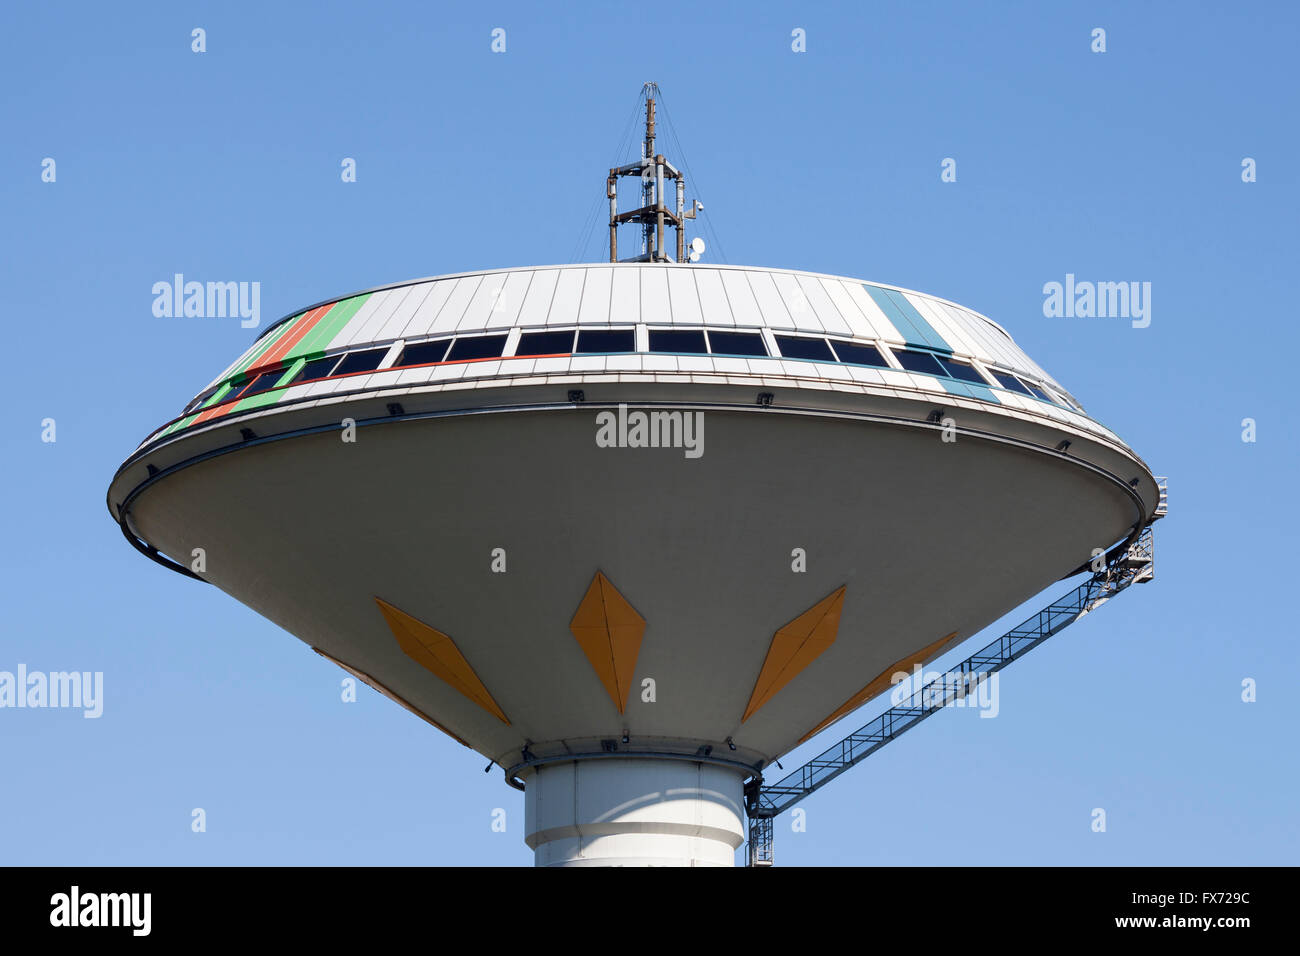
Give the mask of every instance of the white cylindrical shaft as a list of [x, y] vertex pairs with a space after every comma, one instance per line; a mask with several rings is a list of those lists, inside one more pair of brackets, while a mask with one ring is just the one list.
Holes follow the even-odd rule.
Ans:
[[721, 765], [674, 759], [619, 757], [546, 764], [534, 767], [522, 775], [525, 783], [526, 842], [535, 852], [536, 866], [593, 865], [734, 866], [734, 851], [744, 840], [743, 771]]

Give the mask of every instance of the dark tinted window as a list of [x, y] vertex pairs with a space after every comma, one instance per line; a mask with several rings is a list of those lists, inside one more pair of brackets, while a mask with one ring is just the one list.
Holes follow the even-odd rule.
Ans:
[[624, 330], [583, 330], [578, 333], [576, 353], [614, 353], [635, 351], [635, 330], [628, 329]]
[[986, 385], [987, 383], [973, 366], [944, 358], [937, 359], [949, 373], [955, 378], [966, 381]]
[[248, 380], [235, 383], [225, 394], [220, 394], [215, 398], [214, 405], [223, 404], [236, 398], [241, 392], [245, 388], [250, 384]]
[[333, 367], [339, 361], [339, 356], [335, 355], [330, 357], [318, 359], [306, 363], [300, 372], [295, 378], [293, 382], [305, 382], [327, 377], [330, 373]]
[[1042, 389], [1031, 383], [1026, 383], [1027, 386], [1032, 394], [1036, 397], [1049, 402], [1054, 402], [1053, 397]]
[[441, 362], [445, 355], [450, 340], [445, 339], [436, 341], [419, 343], [405, 346], [396, 365], [403, 366], [420, 365]]
[[783, 357], [816, 360], [830, 362], [837, 361], [824, 339], [787, 336], [775, 336]]
[[1006, 373], [994, 372], [994, 377], [1004, 388], [1028, 395], [1032, 394], [1027, 387], [1014, 376]]
[[388, 349], [382, 348], [349, 353], [345, 356], [332, 373], [336, 375], [358, 372], [370, 371], [378, 367]]
[[752, 333], [709, 330], [708, 337], [713, 354], [751, 356], [767, 356], [767, 351], [761, 335]]
[[946, 373], [935, 357], [931, 354], [906, 350], [896, 350], [895, 354], [903, 368], [914, 372], [937, 375], [946, 377]]
[[882, 355], [876, 348], [870, 345], [833, 340], [832, 344], [835, 352], [841, 362], [878, 367], [889, 367]]
[[503, 335], [492, 335], [461, 338], [455, 340], [447, 356], [447, 361], [465, 361], [475, 359], [498, 357], [502, 354], [507, 336]]
[[572, 352], [574, 331], [563, 331], [535, 332], [521, 334], [515, 355], [522, 356], [561, 354], [568, 354]]
[[282, 368], [263, 374], [241, 392], [240, 397], [245, 398], [274, 388], [279, 379], [283, 376], [285, 370]]
[[692, 354], [707, 354], [708, 351], [703, 330], [649, 330], [649, 346], [651, 352], [685, 353]]

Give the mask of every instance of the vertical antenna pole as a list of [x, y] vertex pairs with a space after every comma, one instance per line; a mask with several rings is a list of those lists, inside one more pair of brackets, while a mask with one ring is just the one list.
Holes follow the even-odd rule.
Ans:
[[607, 182], [607, 195], [609, 199], [610, 214], [609, 231], [609, 260], [612, 264], [617, 261], [617, 169], [611, 169]]
[[[653, 96], [647, 96], [646, 105], [646, 132], [643, 155], [643, 185], [642, 208], [651, 207], [654, 201], [653, 190], [653, 179], [646, 177], [649, 164], [653, 163], [655, 156], [655, 101]], [[654, 244], [654, 233], [649, 220], [643, 220], [643, 243], [650, 262], [657, 258], [657, 250]]]
[[664, 215], [665, 211], [664, 198], [664, 158], [661, 154], [655, 157], [656, 169], [656, 226], [655, 261], [666, 261], [666, 256], [663, 252]]
[[[609, 262], [619, 263], [617, 233], [619, 225], [635, 225], [641, 227], [642, 249], [622, 261], [660, 263], [683, 262], [689, 257], [684, 230], [685, 220], [695, 218], [697, 204], [692, 202], [690, 212], [686, 210], [684, 173], [656, 150], [656, 96], [659, 91], [655, 83], [645, 83], [643, 89], [645, 127], [640, 159], [608, 169], [606, 193], [609, 204]], [[618, 188], [620, 179], [635, 176], [641, 177], [641, 204], [620, 214], [618, 207]], [[665, 243], [665, 228], [676, 229], [676, 256]], [[675, 205], [671, 193], [675, 185]]]
[[683, 176], [679, 175], [676, 182], [677, 250], [677, 260], [679, 264], [685, 261], [684, 228], [684, 215], [685, 189]]

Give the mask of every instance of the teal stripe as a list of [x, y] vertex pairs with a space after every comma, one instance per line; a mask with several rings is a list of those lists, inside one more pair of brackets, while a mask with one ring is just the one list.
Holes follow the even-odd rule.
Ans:
[[960, 395], [995, 404], [1002, 404], [989, 386], [963, 382], [947, 378], [939, 379], [945, 390], [954, 395]]
[[901, 293], [864, 284], [864, 288], [902, 335], [906, 343], [950, 354], [952, 350], [944, 340]]
[[921, 344], [919, 333], [883, 289], [864, 284], [864, 288], [888, 319], [892, 322], [907, 344]]
[[922, 339], [922, 343], [937, 351], [942, 351], [951, 354], [952, 350], [943, 338], [902, 293], [890, 290], [886, 290], [889, 297], [915, 328]]

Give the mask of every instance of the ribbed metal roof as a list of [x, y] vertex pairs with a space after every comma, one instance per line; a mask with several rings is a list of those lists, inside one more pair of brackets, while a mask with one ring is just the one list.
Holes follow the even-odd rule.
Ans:
[[603, 264], [530, 267], [456, 274], [397, 283], [322, 302], [290, 314], [264, 331], [258, 342], [288, 321], [324, 306], [365, 296], [365, 302], [327, 338], [315, 340], [313, 347], [325, 351], [447, 334], [510, 329], [607, 325], [695, 326], [753, 328], [818, 333], [938, 348], [1052, 381], [1049, 375], [1016, 345], [1007, 332], [989, 317], [944, 299], [889, 285], [845, 277], [771, 268], [706, 265]]

